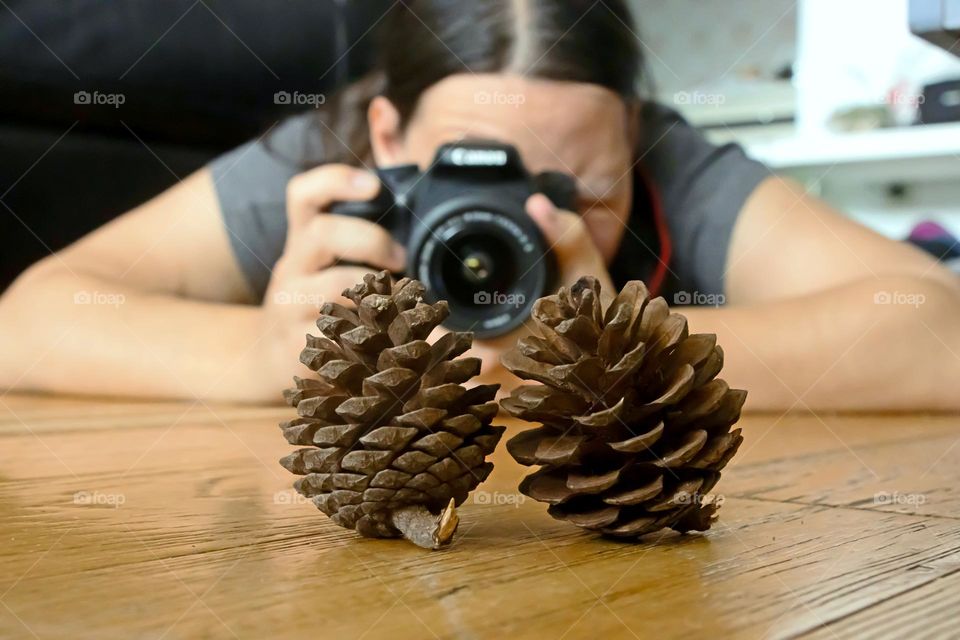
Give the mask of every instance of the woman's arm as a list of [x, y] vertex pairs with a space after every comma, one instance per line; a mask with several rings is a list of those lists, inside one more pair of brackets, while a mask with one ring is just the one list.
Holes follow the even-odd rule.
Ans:
[[[815, 199], [798, 200], [802, 192], [792, 183], [771, 178], [760, 185], [741, 212], [728, 257], [727, 289], [732, 292], [729, 306], [717, 308], [684, 307], [691, 332], [716, 333], [726, 355], [722, 376], [733, 386], [750, 390], [748, 408], [756, 410], [960, 410], [956, 381], [960, 371], [960, 287], [955, 277], [919, 251], [884, 238], [840, 216]], [[557, 253], [562, 283], [568, 285], [585, 273], [601, 277], [605, 291], [612, 290], [604, 263], [579, 215], [556, 211], [549, 203], [538, 200], [527, 205]], [[518, 384], [496, 361], [497, 356], [514, 343], [520, 332], [497, 339], [477, 342], [473, 353], [484, 358], [484, 380]]]
[[719, 309], [685, 308], [692, 331], [717, 333], [726, 353], [725, 378], [733, 385], [751, 390], [750, 408], [771, 410], [800, 409], [900, 410], [915, 409], [960, 410], [960, 394], [956, 393], [960, 362], [960, 280], [921, 251], [887, 239], [839, 215], [788, 180], [773, 177], [760, 185], [741, 212], [729, 251], [725, 281], [729, 306]]
[[148, 202], [95, 231], [64, 250], [37, 263], [21, 275], [0, 299], [0, 387], [49, 391], [166, 397], [194, 397], [229, 398], [253, 392], [251, 381], [252, 362], [245, 360], [258, 328], [257, 308], [242, 304], [250, 298], [242, 276], [232, 256], [209, 173], [204, 169]]
[[284, 252], [275, 265], [263, 305], [252, 306], [242, 273], [234, 260], [209, 171], [201, 171], [161, 195], [27, 270], [0, 299], [0, 388], [149, 397], [276, 402], [294, 374], [310, 373], [297, 362], [307, 332], [314, 332], [319, 305], [359, 282], [368, 269], [333, 266], [338, 259], [394, 270], [404, 268], [403, 250], [382, 227], [367, 221], [323, 213], [334, 200], [371, 199], [380, 185], [370, 173], [339, 165], [326, 165], [294, 177], [287, 187], [287, 236]]
[[[802, 296], [752, 305], [734, 305], [724, 308], [683, 308], [692, 332], [716, 333], [726, 355], [722, 377], [733, 386], [750, 390], [749, 408], [755, 410], [960, 410], [960, 394], [956, 393], [960, 370], [960, 325], [955, 320], [960, 312], [960, 302], [955, 291], [933, 280], [889, 276], [878, 279], [862, 280]], [[908, 292], [912, 300], [923, 300], [922, 304], [873, 304], [877, 290]]]

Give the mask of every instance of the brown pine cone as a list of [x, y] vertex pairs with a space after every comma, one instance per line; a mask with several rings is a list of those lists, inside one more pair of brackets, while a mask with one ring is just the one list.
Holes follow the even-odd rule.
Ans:
[[405, 278], [393, 285], [387, 272], [366, 275], [364, 282], [343, 293], [356, 304], [356, 311], [331, 302], [324, 305], [317, 323], [321, 337], [309, 336], [299, 359], [318, 375], [318, 379], [295, 379], [296, 387], [285, 392], [286, 400], [297, 409], [298, 418], [280, 425], [288, 443], [305, 446], [279, 461], [290, 472], [304, 476], [293, 485], [337, 524], [371, 537], [404, 536], [423, 547], [436, 548], [450, 541], [458, 520], [454, 509], [494, 468], [485, 458], [494, 450], [505, 428], [490, 425], [499, 408], [494, 400], [499, 385], [463, 386], [481, 370], [479, 358], [456, 358], [472, 346], [471, 333], [448, 333], [430, 345], [425, 339], [448, 315], [447, 303], [424, 304], [424, 287], [420, 282]]
[[720, 505], [708, 495], [741, 442], [740, 429], [730, 430], [739, 417], [747, 392], [730, 388], [716, 376], [723, 365], [723, 352], [712, 334], [688, 334], [686, 318], [670, 311], [663, 298], [650, 299], [646, 287], [639, 281], [629, 282], [609, 306], [602, 310], [599, 284], [594, 278], [582, 278], [572, 288], [538, 300], [531, 313], [540, 333], [523, 339], [501, 359], [505, 367], [521, 378], [540, 383], [520, 386], [501, 404], [511, 415], [543, 425], [520, 433], [507, 442], [508, 451], [521, 464], [542, 466], [522, 481], [520, 492], [549, 504], [550, 515], [611, 536], [634, 538], [667, 527], [681, 531], [709, 529]]

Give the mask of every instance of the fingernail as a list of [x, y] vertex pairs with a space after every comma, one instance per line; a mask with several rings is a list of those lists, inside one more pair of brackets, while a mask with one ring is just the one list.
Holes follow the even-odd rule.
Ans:
[[543, 223], [552, 227], [556, 225], [557, 215], [556, 209], [546, 196], [540, 194], [536, 194], [529, 200], [528, 212]]
[[379, 179], [373, 174], [366, 171], [359, 170], [354, 174], [353, 181], [354, 186], [361, 189], [370, 190], [376, 187], [379, 183]]
[[556, 212], [556, 208], [552, 201], [543, 194], [535, 194], [533, 197], [535, 202], [535, 206], [546, 215], [551, 216], [555, 216]]

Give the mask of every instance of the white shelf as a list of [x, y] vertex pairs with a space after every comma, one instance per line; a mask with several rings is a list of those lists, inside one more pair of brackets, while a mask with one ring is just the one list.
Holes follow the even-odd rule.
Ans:
[[861, 133], [812, 135], [802, 136], [795, 133], [780, 139], [751, 141], [749, 135], [739, 139], [750, 156], [766, 164], [774, 170], [806, 176], [828, 173], [837, 178], [877, 181], [937, 181], [960, 178], [960, 123], [944, 124], [885, 129]]
[[960, 159], [960, 124], [946, 124], [884, 129], [862, 133], [830, 134], [803, 137], [797, 136], [770, 142], [749, 145], [748, 150], [752, 156], [774, 168], [798, 168], [857, 163], [884, 162], [898, 162], [918, 159], [937, 158], [949, 158]]
[[689, 122], [698, 127], [711, 127], [723, 130], [729, 127], [737, 129], [744, 123], [754, 123], [758, 126], [769, 126], [772, 122], [794, 120], [796, 115], [796, 89], [787, 81], [741, 80], [729, 79], [717, 83], [661, 97], [662, 101], [680, 112]]

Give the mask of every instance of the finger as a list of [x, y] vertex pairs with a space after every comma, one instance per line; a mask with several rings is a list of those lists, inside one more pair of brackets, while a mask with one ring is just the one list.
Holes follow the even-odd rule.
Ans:
[[542, 230], [548, 245], [553, 251], [562, 265], [573, 266], [586, 265], [593, 262], [592, 254], [596, 253], [586, 227], [582, 220], [577, 215], [557, 209], [547, 197], [541, 194], [536, 194], [527, 199], [527, 212]]
[[358, 267], [334, 267], [309, 277], [312, 281], [316, 282], [316, 286], [324, 291], [330, 292], [328, 301], [347, 306], [353, 307], [354, 303], [342, 295], [344, 291], [352, 288], [359, 283], [363, 282], [365, 276], [369, 273], [369, 269]]
[[606, 265], [589, 232], [581, 217], [575, 214], [557, 209], [550, 200], [541, 194], [535, 194], [527, 200], [527, 211], [543, 232], [548, 244], [556, 256], [561, 275], [562, 284], [569, 286], [582, 276], [589, 275], [598, 278], [606, 291], [612, 291]]
[[315, 320], [316, 312], [327, 302], [333, 302], [348, 306], [353, 306], [352, 302], [342, 296], [343, 291], [351, 288], [357, 284], [363, 282], [363, 277], [370, 271], [361, 267], [335, 267], [300, 278], [295, 279], [285, 292], [280, 292], [275, 296], [281, 299], [273, 302], [282, 303], [298, 304], [309, 310], [309, 316]]
[[379, 179], [372, 172], [340, 164], [333, 164], [321, 166], [293, 177], [287, 185], [288, 232], [293, 232], [302, 228], [320, 212], [327, 211], [332, 202], [350, 200], [370, 200], [377, 194], [380, 188]]
[[399, 272], [405, 269], [406, 253], [404, 247], [395, 241], [388, 231], [375, 223], [357, 218], [327, 214], [314, 217], [301, 231], [290, 236], [284, 255], [281, 259], [283, 269], [292, 274], [308, 274], [332, 265], [336, 259], [365, 264], [375, 268]]

